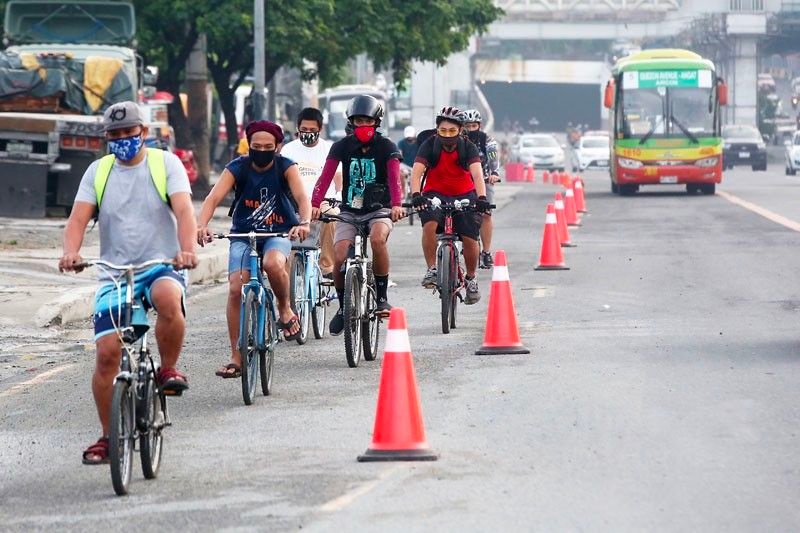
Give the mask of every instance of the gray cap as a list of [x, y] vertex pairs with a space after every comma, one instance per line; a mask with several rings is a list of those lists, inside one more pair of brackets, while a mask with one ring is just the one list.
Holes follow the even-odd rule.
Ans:
[[124, 101], [112, 105], [107, 108], [103, 117], [103, 125], [104, 131], [134, 127], [132, 126], [143, 125], [143, 120], [141, 111], [139, 107], [135, 102], [129, 101]]

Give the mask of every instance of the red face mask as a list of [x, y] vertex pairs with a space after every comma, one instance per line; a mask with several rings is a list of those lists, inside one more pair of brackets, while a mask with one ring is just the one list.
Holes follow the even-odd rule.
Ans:
[[354, 128], [354, 134], [357, 139], [361, 142], [366, 144], [370, 142], [373, 138], [375, 134], [376, 130], [376, 126], [368, 126], [358, 126]]

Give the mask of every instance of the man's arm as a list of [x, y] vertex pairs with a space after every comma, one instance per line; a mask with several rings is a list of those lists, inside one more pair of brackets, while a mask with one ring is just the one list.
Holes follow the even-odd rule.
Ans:
[[287, 181], [291, 192], [297, 204], [301, 223], [290, 230], [290, 238], [297, 237], [302, 241], [307, 237], [310, 229], [311, 211], [311, 204], [299, 173], [298, 166], [293, 164], [286, 169], [284, 176]]
[[94, 213], [95, 209], [95, 205], [87, 202], [76, 201], [73, 206], [69, 217], [65, 227], [63, 239], [63, 253], [59, 263], [59, 271], [73, 270], [72, 266], [83, 261], [80, 252], [86, 228]]
[[483, 172], [482, 167], [480, 161], [469, 164], [469, 168], [476, 191], [479, 197], [486, 195], [486, 191], [485, 184], [483, 178]]
[[207, 226], [210, 221], [213, 217], [214, 212], [217, 207], [233, 187], [235, 183], [235, 177], [226, 167], [212, 189], [204, 200], [198, 216], [196, 238], [198, 243], [202, 246], [212, 240], [211, 233]]
[[180, 249], [175, 258], [178, 268], [193, 268], [197, 266], [197, 258], [195, 254], [195, 240], [196, 236], [195, 223], [195, 215], [190, 193], [186, 192], [178, 192], [170, 195], [170, 204], [177, 221], [178, 238]]

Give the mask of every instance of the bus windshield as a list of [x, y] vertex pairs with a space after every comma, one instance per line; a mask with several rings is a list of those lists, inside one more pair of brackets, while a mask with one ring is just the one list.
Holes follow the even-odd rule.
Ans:
[[654, 88], [625, 89], [622, 95], [622, 136], [627, 139], [639, 139], [643, 142], [652, 137], [663, 138], [688, 138], [696, 143], [698, 137], [706, 137], [715, 136], [715, 116], [714, 93], [712, 88], [698, 87], [658, 87]]

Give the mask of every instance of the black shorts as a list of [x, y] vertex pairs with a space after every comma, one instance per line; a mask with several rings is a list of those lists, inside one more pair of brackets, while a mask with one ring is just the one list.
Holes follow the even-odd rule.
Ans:
[[[466, 237], [477, 240], [479, 237], [482, 218], [480, 213], [471, 210], [453, 214], [453, 220], [454, 230], [459, 236]], [[436, 233], [444, 232], [443, 222], [445, 216], [441, 210], [426, 210], [420, 211], [419, 216], [423, 225], [430, 221], [434, 221], [438, 222]], [[477, 200], [477, 195], [474, 190], [466, 194], [452, 196], [448, 196], [432, 191], [424, 192], [423, 195], [429, 198], [435, 197], [439, 198], [442, 202], [451, 202], [454, 200], [468, 199], [474, 202]]]

